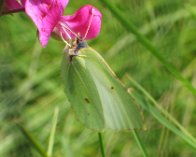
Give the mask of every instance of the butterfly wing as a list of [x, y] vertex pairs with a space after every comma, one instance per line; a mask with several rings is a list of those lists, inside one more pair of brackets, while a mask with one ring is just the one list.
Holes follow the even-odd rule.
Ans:
[[77, 117], [86, 127], [99, 131], [106, 129], [119, 130], [128, 130], [138, 128], [142, 128], [142, 123], [139, 111], [134, 101], [122, 84], [118, 79], [104, 60], [96, 51], [89, 47], [80, 50], [79, 53], [80, 56], [74, 56], [72, 62], [67, 61], [64, 56], [62, 69], [64, 81], [65, 92], [70, 103], [72, 107], [75, 112]]

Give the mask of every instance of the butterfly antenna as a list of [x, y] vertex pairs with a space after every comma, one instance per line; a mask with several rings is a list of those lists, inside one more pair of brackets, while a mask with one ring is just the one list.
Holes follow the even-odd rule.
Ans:
[[95, 9], [93, 8], [92, 7], [91, 14], [92, 12], [89, 22], [85, 35], [83, 39], [86, 39], [87, 36], [89, 31], [92, 24], [93, 16], [94, 18], [94, 13]]

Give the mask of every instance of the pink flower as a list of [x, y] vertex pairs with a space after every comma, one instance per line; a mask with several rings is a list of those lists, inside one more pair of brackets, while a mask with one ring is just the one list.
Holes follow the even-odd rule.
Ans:
[[38, 30], [39, 34], [39, 38], [42, 45], [44, 48], [47, 44], [51, 33], [58, 22], [63, 13], [63, 11], [66, 6], [68, 2], [68, 0], [27, 0], [25, 7], [25, 10], [27, 14], [32, 20], [35, 24]]
[[66, 6], [67, 5], [69, 0], [28, 0], [26, 1], [25, 10], [26, 12], [30, 17], [35, 24], [38, 29], [40, 42], [44, 48], [47, 44], [52, 32], [65, 39], [75, 38], [79, 35], [84, 38], [87, 39], [91, 39], [95, 37], [99, 34], [101, 26], [101, 18], [102, 16], [100, 12], [94, 7], [90, 5], [86, 5], [81, 8], [73, 15], [67, 16], [63, 16], [63, 11]]
[[4, 5], [5, 3], [5, 6], [3, 10], [4, 12], [11, 11], [17, 11], [24, 10], [24, 8], [26, 0], [22, 0], [20, 1], [22, 3], [19, 3], [19, 1], [16, 0], [5, 0]]
[[94, 7], [90, 5], [86, 5], [82, 7], [75, 13], [75, 14], [67, 16], [61, 16], [61, 17], [58, 23], [57, 23], [55, 32], [58, 34], [61, 33], [62, 35], [65, 39], [74, 38], [79, 34], [81, 37], [86, 39], [86, 40], [94, 38], [99, 34], [101, 26], [101, 20], [102, 16], [100, 12]]
[[79, 9], [75, 14], [67, 16], [63, 16], [63, 12], [69, 1], [70, 0], [23, 0], [19, 1], [21, 2], [20, 4], [18, 0], [5, 0], [3, 12], [6, 13], [10, 13], [14, 12], [23, 11], [25, 10], [27, 14], [32, 20], [35, 24], [38, 30], [39, 34], [39, 39], [43, 47], [45, 47], [46, 46], [51, 35], [51, 33], [53, 33], [64, 39], [72, 39], [78, 37], [80, 37], [84, 39], [91, 39], [95, 37], [99, 34], [101, 26], [101, 20], [102, 16], [100, 12], [94, 7], [90, 5], [86, 5]]

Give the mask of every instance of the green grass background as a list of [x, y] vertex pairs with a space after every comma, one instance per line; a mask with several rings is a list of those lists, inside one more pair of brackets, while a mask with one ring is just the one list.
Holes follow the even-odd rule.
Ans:
[[[51, 38], [46, 48], [41, 48], [36, 33], [36, 28], [27, 16], [23, 12], [12, 16], [4, 16], [0, 17], [0, 157], [38, 157], [40, 156], [20, 131], [15, 123], [19, 123], [26, 127], [33, 136], [42, 144], [45, 149], [47, 148], [49, 136], [52, 125], [52, 118], [55, 107], [59, 107], [60, 109], [55, 137], [53, 157], [100, 157], [99, 146], [97, 133], [82, 126], [75, 117], [63, 91], [63, 82], [62, 82], [60, 66], [63, 55], [64, 44]], [[128, 74], [142, 86], [146, 89], [151, 96], [155, 99], [164, 110], [169, 112], [176, 120], [194, 136], [196, 136], [196, 97], [172, 76], [159, 61], [142, 46], [137, 40], [134, 35], [125, 30], [123, 26], [100, 1], [85, 0], [81, 2], [75, 1], [71, 1], [65, 10], [65, 14], [72, 14], [80, 7], [85, 4], [92, 4], [98, 8], [103, 14], [102, 28], [99, 37], [88, 42], [90, 46], [97, 50], [103, 56], [120, 79], [122, 79], [127, 83], [127, 87], [132, 87], [130, 82], [125, 79]], [[196, 87], [196, 4], [195, 0], [119, 0], [109, 1], [116, 5], [126, 18], [134, 23], [137, 27], [160, 51], [161, 56], [174, 65], [181, 73], [185, 77]], [[139, 131], [140, 138], [150, 156], [165, 157], [194, 157], [196, 154], [196, 150], [185, 142], [181, 137], [174, 134], [153, 118], [151, 115], [144, 112], [144, 125], [148, 127], [147, 131]], [[140, 157], [142, 154], [131, 132], [117, 132], [107, 131], [103, 134], [106, 153], [107, 157]]]

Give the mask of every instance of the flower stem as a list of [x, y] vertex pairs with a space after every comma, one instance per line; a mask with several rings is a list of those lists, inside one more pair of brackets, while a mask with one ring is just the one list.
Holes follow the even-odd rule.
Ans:
[[101, 153], [102, 157], [105, 157], [105, 153], [103, 143], [102, 137], [102, 133], [99, 132], [98, 134], [100, 147], [101, 151]]

